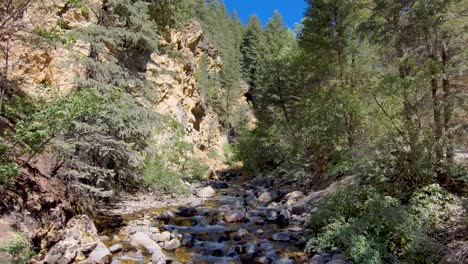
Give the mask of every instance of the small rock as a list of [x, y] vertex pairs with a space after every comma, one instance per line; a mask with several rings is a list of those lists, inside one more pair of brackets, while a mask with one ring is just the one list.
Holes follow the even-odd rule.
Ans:
[[160, 232], [158, 241], [161, 242], [165, 242], [170, 240], [171, 238], [171, 233], [167, 231], [165, 231], [161, 233]]
[[246, 214], [240, 211], [229, 211], [224, 217], [225, 222], [229, 223], [233, 223], [242, 222], [246, 220]]
[[310, 260], [309, 258], [308, 264], [325, 264], [325, 259], [320, 255], [317, 255], [313, 256]]
[[255, 258], [254, 263], [257, 264], [269, 264], [270, 262], [270, 260], [265, 256], [262, 256]]
[[148, 230], [152, 233], [160, 233], [160, 230], [156, 227], [152, 227]]
[[216, 249], [212, 251], [211, 255], [215, 257], [222, 257], [224, 255], [224, 251], [223, 253], [222, 249]]
[[287, 204], [291, 204], [292, 202], [296, 201], [304, 196], [304, 194], [300, 191], [294, 191], [285, 195], [285, 199]]
[[250, 232], [244, 228], [242, 228], [238, 230], [235, 235], [234, 238], [235, 241], [239, 241], [243, 239], [242, 238]]
[[245, 250], [243, 250], [247, 253], [249, 253], [253, 254], [253, 253], [257, 252], [257, 245], [255, 243], [249, 242], [250, 243], [246, 243], [244, 247], [245, 247]]
[[181, 245], [180, 241], [176, 239], [173, 239], [169, 241], [164, 243], [164, 249], [169, 251], [174, 250], [180, 247]]
[[215, 191], [211, 186], [209, 186], [199, 189], [197, 193], [198, 197], [203, 198], [213, 197], [214, 196], [216, 192]]
[[98, 242], [98, 243], [96, 247], [91, 253], [88, 258], [88, 261], [93, 264], [103, 264], [108, 263], [111, 261], [112, 255], [110, 251], [102, 242]]
[[113, 241], [120, 241], [120, 237], [116, 235], [114, 236], [113, 237]]
[[274, 234], [272, 238], [274, 239], [272, 240], [279, 241], [290, 241], [291, 237], [289, 232], [280, 232], [275, 234]]
[[277, 192], [273, 191], [269, 192], [267, 191], [260, 194], [260, 196], [258, 198], [258, 202], [266, 204], [267, 203], [269, 203], [278, 198], [278, 196]]
[[197, 210], [193, 207], [179, 207], [177, 213], [176, 211], [177, 215], [179, 215], [185, 217], [191, 217], [197, 214]]
[[265, 232], [261, 229], [257, 229], [259, 230], [256, 230], [256, 234], [259, 235], [265, 234], [263, 233]]
[[120, 244], [116, 244], [112, 246], [109, 249], [111, 253], [115, 253], [121, 251], [123, 248], [124, 247]]

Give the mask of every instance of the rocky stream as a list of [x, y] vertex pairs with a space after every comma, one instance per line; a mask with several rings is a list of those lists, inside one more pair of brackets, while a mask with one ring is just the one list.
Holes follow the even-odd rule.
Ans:
[[[119, 264], [148, 263], [160, 264], [167, 263], [281, 263], [342, 264], [347, 263], [343, 254], [338, 251], [312, 256], [304, 252], [307, 239], [313, 233], [304, 227], [305, 217], [303, 206], [298, 202], [304, 195], [299, 191], [293, 191], [285, 194], [271, 188], [274, 179], [268, 178], [250, 180], [233, 169], [220, 173], [219, 180], [206, 182], [193, 189], [199, 198], [185, 206], [164, 208], [152, 208], [114, 218], [107, 218], [98, 223], [99, 235], [97, 243], [86, 243], [97, 229], [83, 232], [82, 228], [90, 218], [80, 218], [68, 224], [65, 239], [54, 246], [45, 259], [45, 263], [58, 263], [68, 255], [76, 255], [74, 263], [106, 263]], [[79, 241], [77, 245], [62, 243], [69, 241]], [[81, 231], [74, 230], [74, 226], [81, 226]], [[64, 253], [60, 251], [60, 246], [67, 248]], [[68, 252], [74, 248], [78, 253]], [[93, 247], [86, 248], [88, 244]]]

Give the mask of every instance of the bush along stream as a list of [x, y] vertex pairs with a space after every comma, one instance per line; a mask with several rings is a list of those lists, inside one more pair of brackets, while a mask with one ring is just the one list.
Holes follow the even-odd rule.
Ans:
[[[275, 184], [275, 178], [259, 178], [251, 180], [234, 169], [219, 173], [219, 180], [211, 180], [199, 185], [194, 191], [200, 198], [185, 206], [166, 208], [154, 208], [122, 216], [122, 224], [115, 226], [119, 219], [106, 219], [98, 225], [103, 227], [99, 235], [89, 218], [80, 215], [71, 220], [67, 226], [65, 240], [56, 244], [45, 258], [46, 263], [54, 263], [68, 254], [76, 254], [75, 263], [235, 263], [347, 263], [343, 254], [336, 250], [332, 253], [317, 255], [312, 258], [304, 251], [307, 239], [312, 235], [310, 230], [303, 228], [305, 221], [298, 202], [303, 196], [301, 192], [281, 193], [272, 189]], [[75, 248], [69, 243], [81, 239]], [[79, 253], [70, 252], [74, 250]]]

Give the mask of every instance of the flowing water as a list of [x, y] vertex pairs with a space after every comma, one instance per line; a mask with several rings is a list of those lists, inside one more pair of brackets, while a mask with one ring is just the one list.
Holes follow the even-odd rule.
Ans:
[[[155, 209], [142, 211], [135, 214], [124, 216], [127, 221], [133, 220], [150, 221], [152, 226], [156, 227], [162, 232], [168, 230], [173, 238], [179, 238], [182, 246], [175, 250], [163, 252], [176, 263], [303, 263], [306, 258], [304, 251], [303, 232], [299, 226], [291, 226], [285, 223], [276, 223], [268, 220], [268, 211], [273, 209], [262, 206], [247, 206], [245, 199], [247, 191], [243, 185], [246, 180], [240, 177], [232, 180], [227, 184], [223, 182], [217, 185], [225, 188], [216, 189], [217, 193], [215, 197], [205, 199], [198, 206], [190, 207]], [[127, 243], [120, 243], [125, 247], [123, 251], [114, 255], [114, 263], [148, 263], [150, 257], [144, 250], [140, 251], [133, 248]], [[247, 216], [242, 221], [231, 223], [225, 221], [224, 215], [230, 213], [239, 213]], [[103, 233], [110, 237], [119, 236], [119, 230], [109, 229]], [[109, 247], [116, 242], [108, 242]]]

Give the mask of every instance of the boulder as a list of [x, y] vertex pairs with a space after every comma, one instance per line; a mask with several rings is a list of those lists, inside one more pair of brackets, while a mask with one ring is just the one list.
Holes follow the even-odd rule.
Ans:
[[130, 244], [135, 247], [140, 247], [144, 248], [150, 253], [152, 253], [156, 251], [161, 250], [160, 246], [145, 233], [141, 232], [138, 232], [131, 236], [130, 240]]
[[101, 264], [110, 263], [112, 259], [112, 254], [108, 248], [101, 242], [99, 242], [96, 247], [91, 253], [88, 258], [88, 262], [92, 264]]
[[215, 191], [211, 186], [207, 186], [207, 187], [202, 188], [197, 191], [197, 193], [198, 197], [203, 198], [213, 197], [214, 196], [216, 192]]
[[324, 258], [320, 255], [317, 255], [313, 256], [310, 260], [309, 258], [308, 264], [325, 264], [326, 262]]
[[275, 233], [272, 238], [274, 239], [272, 240], [279, 241], [285, 241], [283, 242], [289, 241], [291, 240], [291, 236], [289, 232], [278, 232], [280, 233]]
[[294, 191], [285, 195], [284, 199], [286, 204], [288, 205], [292, 205], [305, 196], [304, 195], [301, 191]]
[[151, 263], [154, 264], [166, 264], [166, 257], [162, 251], [161, 250], [157, 250], [153, 252], [151, 258]]
[[236, 210], [228, 212], [225, 216], [224, 214], [224, 221], [228, 223], [233, 223], [242, 222], [246, 220], [247, 218], [244, 212]]
[[77, 256], [83, 257], [89, 254], [96, 246], [100, 239], [93, 221], [87, 215], [78, 215], [69, 220], [61, 235], [63, 239], [54, 245], [45, 256], [44, 262], [49, 264], [53, 263], [66, 264], [73, 262]]
[[115, 253], [121, 251], [123, 248], [124, 247], [120, 244], [116, 244], [112, 246], [109, 249], [111, 253]]
[[180, 247], [181, 245], [180, 241], [176, 239], [173, 239], [164, 243], [164, 249], [170, 251], [174, 250]]
[[171, 238], [171, 233], [167, 231], [165, 231], [161, 233], [160, 232], [158, 241], [161, 242], [165, 242], [170, 240]]
[[269, 203], [273, 201], [279, 197], [278, 193], [275, 191], [266, 191], [262, 193], [261, 193], [258, 198], [258, 202], [261, 203], [265, 203], [263, 204]]

